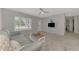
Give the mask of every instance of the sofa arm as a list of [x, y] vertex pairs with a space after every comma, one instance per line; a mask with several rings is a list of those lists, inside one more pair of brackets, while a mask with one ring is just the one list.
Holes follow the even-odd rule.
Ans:
[[39, 51], [40, 50], [42, 46], [42, 42], [37, 41], [39, 42], [34, 42], [24, 46], [20, 51]]

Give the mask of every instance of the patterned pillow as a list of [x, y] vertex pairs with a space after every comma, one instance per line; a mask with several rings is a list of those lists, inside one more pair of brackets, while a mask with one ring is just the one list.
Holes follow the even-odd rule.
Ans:
[[10, 40], [8, 33], [4, 31], [0, 31], [0, 51], [12, 51], [16, 50], [22, 46], [18, 43], [18, 42], [14, 40]]
[[10, 43], [9, 45], [9, 39], [8, 35], [4, 32], [5, 33], [0, 32], [0, 51], [8, 51]]

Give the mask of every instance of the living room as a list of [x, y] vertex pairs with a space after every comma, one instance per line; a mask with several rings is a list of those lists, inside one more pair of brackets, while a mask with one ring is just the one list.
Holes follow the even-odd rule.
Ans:
[[[68, 8], [70, 9], [64, 8], [1, 8], [0, 11], [0, 30], [6, 31], [9, 34], [17, 36], [17, 35], [19, 36], [16, 38], [14, 37], [12, 38], [13, 40], [21, 42], [23, 46], [22, 46], [15, 50], [15, 51], [17, 50], [21, 50], [22, 48], [22, 51], [30, 51], [28, 50], [33, 51], [33, 50], [36, 51], [62, 51], [79, 50], [79, 47], [75, 45], [78, 44], [79, 40], [78, 41], [78, 37], [79, 39], [78, 34], [79, 36], [78, 32], [79, 34], [78, 25], [79, 24], [78, 21], [79, 9], [77, 8], [72, 8], [74, 9]], [[67, 31], [66, 33], [66, 28], [71, 29], [72, 27], [73, 26], [68, 27], [70, 26], [66, 27], [66, 19], [67, 17], [71, 17], [72, 15], [74, 18], [74, 29], [73, 34], [71, 31]], [[42, 36], [39, 36], [42, 38], [37, 39], [39, 38], [32, 38], [31, 36], [34, 32], [35, 37], [36, 36], [39, 34], [36, 35], [36, 32], [42, 33]], [[31, 40], [36, 42], [29, 44], [30, 42], [29, 42], [25, 42], [25, 37], [27, 38], [27, 41], [28, 41], [29, 38]], [[27, 36], [24, 36], [22, 34], [24, 34]], [[52, 25], [52, 26], [50, 25], [51, 23]], [[20, 35], [18, 34], [21, 34], [22, 35]], [[28, 46], [30, 47], [25, 47]], [[71, 48], [69, 47], [72, 46]], [[25, 43], [29, 43], [27, 44]], [[1, 33], [2, 35], [2, 32]], [[72, 39], [73, 38], [75, 39]], [[19, 40], [16, 40], [17, 39]]]

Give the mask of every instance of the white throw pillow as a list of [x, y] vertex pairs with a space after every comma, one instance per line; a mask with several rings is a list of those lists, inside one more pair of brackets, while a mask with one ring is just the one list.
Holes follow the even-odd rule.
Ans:
[[6, 35], [0, 34], [0, 51], [8, 51], [9, 47], [9, 39]]
[[10, 45], [9, 49], [10, 51], [14, 51], [20, 48], [22, 46], [19, 44], [20, 43], [14, 40], [12, 40], [10, 41]]

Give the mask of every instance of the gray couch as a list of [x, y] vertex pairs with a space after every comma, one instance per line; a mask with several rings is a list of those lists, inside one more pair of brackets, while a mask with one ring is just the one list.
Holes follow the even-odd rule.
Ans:
[[30, 32], [27, 33], [25, 30], [25, 32], [19, 31], [17, 32], [11, 32], [10, 35], [10, 39], [18, 41], [21, 45], [22, 47], [19, 49], [17, 50], [24, 51], [40, 51], [42, 47], [42, 42], [38, 41], [31, 41], [29, 37]]

